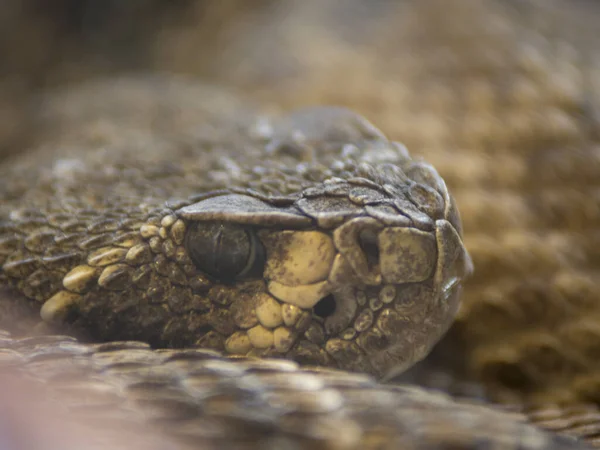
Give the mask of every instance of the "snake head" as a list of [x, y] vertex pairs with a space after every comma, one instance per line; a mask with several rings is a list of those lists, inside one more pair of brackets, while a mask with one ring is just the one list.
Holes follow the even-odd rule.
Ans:
[[[313, 170], [324, 175], [318, 180], [313, 173], [307, 186], [278, 197], [254, 191], [217, 192], [179, 210], [176, 214], [187, 224], [185, 247], [196, 267], [216, 282], [235, 287], [238, 298], [231, 302], [238, 327], [224, 342], [224, 350], [234, 354], [290, 357], [308, 364], [324, 364], [386, 377], [400, 372], [425, 357], [450, 325], [458, 308], [461, 281], [472, 272], [472, 263], [462, 241], [459, 214], [443, 180], [430, 164], [411, 160], [402, 146], [384, 140], [366, 124], [369, 135], [367, 149], [355, 149], [360, 158], [346, 157], [344, 162], [334, 161], [327, 170]], [[279, 142], [278, 146], [286, 151], [319, 151], [302, 138], [300, 142]], [[313, 113], [307, 135], [315, 135], [318, 124]], [[332, 140], [344, 140], [338, 134]], [[323, 142], [323, 136], [313, 140]]]
[[[457, 310], [461, 281], [472, 271], [471, 262], [463, 244], [459, 214], [443, 180], [429, 164], [411, 159], [404, 146], [390, 141], [358, 115], [339, 108], [318, 108], [250, 126], [234, 124], [214, 142], [201, 141], [197, 148], [177, 147], [179, 157], [157, 153], [133, 162], [116, 147], [111, 168], [99, 172], [94, 164], [80, 163], [67, 173], [53, 171], [29, 197], [36, 198], [50, 186], [58, 186], [46, 202], [44, 195], [38, 209], [13, 210], [1, 234], [5, 256], [1, 274], [25, 296], [39, 305], [42, 320], [84, 329], [94, 340], [137, 339], [159, 347], [203, 346], [237, 355], [292, 358], [307, 364], [326, 365], [384, 376], [399, 372], [424, 357], [449, 326]], [[95, 156], [102, 162], [106, 157], [102, 151]]]

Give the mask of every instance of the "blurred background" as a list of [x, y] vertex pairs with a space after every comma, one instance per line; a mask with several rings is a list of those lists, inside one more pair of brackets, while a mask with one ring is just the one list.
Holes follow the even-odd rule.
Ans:
[[[455, 376], [483, 384], [494, 399], [511, 403], [525, 397], [534, 402], [565, 404], [581, 402], [594, 406], [600, 399], [600, 138], [600, 47], [599, 43], [600, 6], [592, 0], [406, 0], [253, 0], [182, 0], [174, 3], [156, 0], [5, 0], [0, 10], [0, 159], [21, 151], [36, 134], [35, 116], [39, 94], [73, 88], [85, 80], [159, 73], [226, 87], [263, 110], [278, 111], [309, 104], [338, 104], [357, 110], [393, 139], [404, 143], [413, 155], [422, 156], [438, 168], [455, 194], [463, 218], [465, 241], [475, 261], [476, 274], [467, 286], [459, 319], [434, 360], [453, 370], [441, 370], [430, 383], [452, 384]], [[418, 371], [415, 380], [429, 382]]]

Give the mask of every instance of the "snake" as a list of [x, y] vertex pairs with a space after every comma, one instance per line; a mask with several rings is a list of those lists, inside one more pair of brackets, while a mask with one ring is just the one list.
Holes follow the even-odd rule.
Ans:
[[[141, 77], [88, 83], [76, 89], [42, 98], [36, 112], [37, 137], [26, 151], [2, 162], [0, 221], [2, 360], [19, 405], [38, 404], [39, 398], [28, 399], [33, 385], [72, 426], [57, 448], [105, 445], [91, 440], [98, 433], [114, 437], [113, 447], [137, 445], [155, 448], [338, 448], [588, 448], [569, 438], [540, 431], [518, 413], [406, 384], [383, 383], [424, 358], [459, 315], [453, 331], [478, 343], [471, 363], [485, 380], [499, 365], [535, 379], [534, 400], [546, 395], [566, 412], [564, 403], [588, 395], [589, 387], [565, 378], [565, 370], [543, 375], [532, 349], [557, 350], [545, 328], [556, 323], [556, 307], [546, 315], [525, 314], [517, 292], [502, 301], [468, 288], [458, 312], [463, 282], [479, 266], [486, 270], [481, 248], [468, 239], [468, 228], [483, 216], [464, 215], [465, 236], [457, 207], [470, 199], [446, 165], [441, 168], [451, 176], [442, 178], [435, 168], [354, 112], [335, 106], [302, 109], [286, 114], [258, 112], [225, 91], [184, 81]], [[525, 142], [533, 151], [581, 143], [569, 119], [593, 128], [593, 89], [584, 83], [585, 102], [580, 106], [578, 92], [553, 91], [544, 106], [557, 113], [529, 123], [540, 142], [512, 136], [501, 145]], [[539, 321], [536, 333], [514, 330], [512, 341], [496, 330], [500, 313]], [[512, 211], [522, 221], [538, 222], [520, 204], [478, 193], [492, 203], [484, 213]], [[496, 378], [497, 398], [527, 389], [527, 380]], [[540, 82], [533, 70], [511, 80], [519, 100], [528, 99], [527, 75]], [[570, 338], [588, 314], [586, 309], [559, 331]], [[485, 84], [475, 84], [476, 100], [486, 109]], [[433, 108], [447, 92], [437, 90], [428, 98]], [[500, 162], [518, 167], [518, 160], [508, 152]], [[569, 368], [585, 379], [588, 363]], [[455, 202], [444, 180], [459, 187]], [[556, 365], [574, 359], [559, 350]], [[408, 131], [403, 140], [412, 152], [414, 136]], [[565, 232], [564, 248], [572, 248], [572, 235]], [[469, 161], [457, 157], [459, 169]], [[548, 241], [551, 250], [562, 242]]]

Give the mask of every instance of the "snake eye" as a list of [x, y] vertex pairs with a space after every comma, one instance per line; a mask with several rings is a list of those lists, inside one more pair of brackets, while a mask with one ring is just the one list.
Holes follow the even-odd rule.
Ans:
[[226, 282], [231, 282], [237, 279], [261, 275], [265, 263], [264, 248], [252, 230], [235, 224], [214, 222], [193, 222], [189, 225], [185, 240], [185, 246], [192, 260], [198, 269], [218, 280]]

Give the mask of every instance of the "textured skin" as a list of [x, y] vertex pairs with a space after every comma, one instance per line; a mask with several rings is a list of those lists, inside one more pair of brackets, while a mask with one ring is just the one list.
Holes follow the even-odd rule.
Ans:
[[[380, 385], [368, 376], [321, 368], [300, 368], [290, 361], [262, 359], [224, 359], [217, 353], [200, 349], [154, 351], [141, 342], [128, 342], [86, 345], [66, 336], [14, 340], [7, 337], [2, 338], [2, 362], [13, 370], [3, 378], [4, 386], [19, 386], [14, 379], [15, 372], [29, 381], [28, 390], [34, 389], [37, 409], [41, 404], [59, 411], [66, 409], [70, 428], [88, 430], [86, 442], [92, 448], [97, 439], [137, 448], [170, 448], [159, 439], [167, 440], [180, 449], [196, 448], [271, 449], [482, 449], [567, 449], [586, 448], [567, 437], [550, 435], [527, 424], [522, 415], [493, 409], [481, 404], [454, 401], [444, 394], [409, 386]], [[63, 448], [77, 448], [78, 434], [70, 430], [63, 438]], [[59, 415], [56, 427], [60, 431], [67, 429]], [[17, 423], [25, 420], [13, 412], [11, 419]], [[50, 388], [45, 391], [37, 385], [43, 380]]]
[[[443, 364], [464, 362], [464, 367], [456, 367], [478, 382], [483, 382], [489, 395], [502, 402], [561, 405], [586, 404], [592, 409], [598, 400], [598, 349], [600, 343], [598, 301], [600, 297], [598, 239], [600, 212], [597, 189], [600, 177], [599, 134], [600, 83], [598, 27], [600, 12], [597, 2], [587, 1], [432, 1], [377, 4], [382, 7], [362, 10], [355, 4], [358, 20], [345, 28], [338, 20], [335, 6], [326, 14], [311, 6], [299, 6], [264, 19], [274, 27], [234, 47], [220, 69], [237, 85], [246, 82], [259, 99], [288, 107], [319, 102], [346, 105], [365, 115], [390, 136], [426, 158], [440, 171], [460, 206], [466, 243], [476, 269], [473, 278], [467, 283], [458, 320], [445, 344], [453, 356], [443, 358]], [[243, 53], [268, 41], [271, 34], [281, 36], [266, 60], [243, 59]], [[272, 69], [274, 54], [289, 71], [265, 87], [260, 80]], [[313, 41], [303, 30], [307, 23], [320, 32]], [[248, 64], [245, 71], [235, 71], [238, 57]]]
[[[233, 100], [191, 89], [189, 94], [203, 101], [189, 112], [198, 114], [188, 130], [178, 125], [178, 136], [153, 140], [155, 131], [134, 128], [118, 117], [136, 114], [135, 81], [122, 80], [114, 86], [95, 83], [52, 101], [48, 111], [40, 111], [53, 131], [60, 128], [51, 107], [71, 108], [78, 116], [75, 134], [61, 134], [54, 143], [49, 136], [37, 151], [53, 158], [47, 166], [40, 158], [7, 164], [2, 172], [2, 280], [32, 302], [45, 322], [66, 323], [89, 334], [92, 339], [141, 339], [155, 346], [180, 347], [196, 345], [243, 355], [284, 356], [305, 362], [367, 372], [380, 377], [420, 361], [449, 326], [457, 309], [461, 280], [472, 271], [461, 241], [459, 216], [442, 180], [428, 164], [411, 160], [404, 148], [386, 140], [373, 126], [348, 111], [332, 108], [300, 112], [273, 120], [256, 115], [233, 114]], [[188, 114], [175, 92], [185, 96], [184, 86], [160, 80], [137, 81], [138, 94], [155, 101], [158, 117], [176, 108]], [[257, 269], [244, 278], [233, 278], [244, 268], [250, 252], [249, 234], [264, 251], [264, 263], [257, 249]], [[212, 225], [233, 227], [222, 232], [224, 239], [238, 239], [222, 248], [210, 244], [216, 230]], [[139, 133], [137, 146], [133, 136], [103, 134], [102, 125]], [[329, 297], [332, 311], [318, 312], [317, 303]], [[218, 117], [220, 104], [229, 118]], [[213, 271], [223, 263], [222, 274]], [[372, 245], [363, 236], [373, 236]], [[227, 256], [221, 264], [219, 252]]]
[[[39, 307], [46, 322], [68, 321], [72, 330], [97, 339], [141, 339], [158, 346], [199, 346], [231, 351], [230, 338], [241, 332], [250, 336], [259, 315], [252, 292], [243, 284], [223, 285], [206, 278], [194, 266], [180, 278], [176, 269], [190, 264], [189, 259], [174, 259], [166, 246], [186, 242], [172, 233], [178, 220], [190, 225], [181, 204], [171, 198], [218, 188], [232, 190], [232, 183], [243, 186], [256, 156], [265, 152], [264, 136], [254, 140], [235, 100], [181, 81], [123, 79], [118, 83], [95, 83], [50, 99], [48, 107], [40, 110], [41, 129], [49, 129], [35, 159], [9, 162], [3, 174], [4, 214], [2, 241], [4, 282], [8, 284], [2, 297], [4, 327], [16, 324], [25, 334], [47, 332], [43, 326], [12, 316], [27, 296], [36, 316]], [[15, 377], [46, 383], [38, 397], [60, 400], [60, 408], [75, 416], [73, 440], [92, 424], [102, 439], [134, 439], [136, 434], [121, 436], [129, 421], [143, 428], [145, 423], [167, 424], [151, 431], [159, 438], [195, 448], [225, 445], [258, 448], [294, 445], [300, 448], [479, 448], [576, 448], [574, 440], [550, 436], [524, 423], [523, 416], [494, 411], [483, 406], [456, 403], [443, 395], [405, 386], [384, 386], [363, 375], [317, 369], [302, 371], [293, 363], [263, 359], [226, 361], [219, 354], [195, 350], [153, 350], [140, 342], [90, 346], [58, 336], [18, 339], [6, 336], [2, 341], [3, 366], [11, 386]], [[454, 295], [428, 297], [435, 286], [431, 281], [410, 284], [406, 295], [399, 284], [390, 300], [380, 294], [385, 290], [366, 286], [368, 313], [376, 325], [365, 325], [365, 314], [353, 312], [355, 332], [347, 342], [363, 354], [336, 353], [326, 325], [315, 317], [298, 330], [301, 338], [282, 354], [256, 348], [244, 351], [249, 356], [286, 356], [307, 363], [382, 374], [395, 364], [410, 365], [421, 335], [433, 344], [438, 330], [445, 331], [456, 307]], [[356, 167], [375, 180], [384, 180], [386, 171], [377, 161], [391, 159], [408, 173], [422, 174], [403, 150], [389, 144], [351, 115], [333, 109], [334, 116], [351, 125], [342, 135], [358, 133], [351, 141], [371, 165]], [[161, 137], [127, 108], [137, 107], [136, 94], [152, 100], [157, 117], [165, 116], [176, 105], [192, 125], [163, 123], [168, 128], [177, 127], [178, 134]], [[294, 176], [303, 183], [295, 162], [286, 180], [284, 166], [276, 166], [276, 195], [281, 205]], [[386, 370], [378, 368], [373, 333], [400, 344], [384, 361]], [[323, 169], [318, 166], [307, 183], [316, 197], [319, 212], [332, 212], [330, 198], [318, 193]], [[290, 128], [299, 129], [297, 119], [288, 119], [275, 128], [268, 143], [287, 139]], [[338, 158], [337, 146], [326, 147], [327, 138], [314, 141], [322, 162]], [[315, 217], [318, 229], [341, 221], [333, 215]], [[443, 270], [465, 275], [464, 261], [459, 258]], [[280, 153], [277, 163], [293, 161], [299, 152], [288, 144], [291, 154]], [[211, 110], [181, 100], [188, 97], [211, 101]], [[150, 280], [138, 287], [139, 269], [150, 269]], [[438, 213], [426, 203], [431, 214], [445, 214], [460, 228], [456, 211]], [[402, 225], [407, 217], [388, 212], [383, 218]], [[266, 172], [258, 172], [257, 192], [268, 185]], [[318, 110], [306, 116], [318, 118], [321, 125], [333, 122]], [[118, 430], [106, 431], [104, 421], [120, 419]], [[259, 235], [270, 232], [261, 218]], [[271, 241], [262, 239], [268, 254], [272, 251]], [[344, 285], [357, 285], [354, 279], [341, 278]], [[348, 304], [339, 304], [335, 313], [345, 312]], [[218, 152], [211, 153], [211, 143], [219, 143]], [[396, 340], [398, 336], [408, 338], [409, 346]], [[164, 210], [165, 194], [173, 206]], [[243, 155], [235, 143], [242, 142], [246, 151]], [[442, 256], [446, 243], [439, 244], [437, 251]], [[65, 132], [60, 123], [74, 123]], [[219, 110], [231, 119], [219, 120]], [[363, 185], [359, 195], [370, 195]], [[226, 158], [228, 149], [237, 160]], [[344, 170], [354, 170], [348, 161]]]
[[[289, 75], [286, 82], [272, 84], [272, 52], [268, 64], [253, 63], [252, 87], [269, 78], [268, 90], [252, 91], [268, 102], [286, 105], [320, 102], [349, 105], [367, 115], [390, 136], [403, 142], [433, 162], [453, 188], [464, 215], [467, 244], [479, 269], [465, 296], [465, 307], [452, 337], [457, 339], [472, 375], [485, 381], [495, 397], [512, 402], [528, 398], [540, 403], [557, 402], [557, 407], [547, 407], [548, 414], [566, 418], [556, 429], [572, 429], [573, 433], [594, 438], [593, 411], [580, 423], [563, 404], [597, 399], [595, 359], [577, 356], [597, 344], [594, 314], [599, 288], [595, 277], [598, 265], [597, 249], [598, 203], [593, 195], [598, 176], [597, 125], [598, 92], [597, 45], [592, 26], [597, 23], [597, 12], [593, 2], [453, 2], [451, 14], [439, 14], [444, 2], [430, 1], [404, 5], [397, 15], [386, 10], [389, 26], [361, 27], [362, 33], [353, 33], [353, 38], [362, 42], [361, 53], [340, 42], [336, 27], [329, 27], [330, 16], [323, 19], [326, 31], [318, 37], [331, 39], [332, 48], [323, 44], [323, 39], [313, 41], [318, 50], [334, 48], [335, 64], [325, 66], [309, 58], [299, 80]], [[265, 20], [293, 36], [303, 22], [267, 13]], [[248, 71], [225, 71], [236, 85], [244, 85]], [[448, 60], [428, 50], [448, 41]], [[302, 38], [292, 41], [308, 49], [312, 41]], [[255, 43], [243, 38], [242, 54]], [[590, 331], [583, 339], [576, 339], [581, 330]], [[240, 53], [229, 52], [235, 62]], [[318, 51], [307, 51], [305, 55], [319, 55]], [[193, 60], [188, 53], [181, 61]], [[593, 422], [586, 428], [576, 424]], [[285, 47], [278, 57], [286, 57]], [[554, 370], [545, 369], [552, 362]]]

